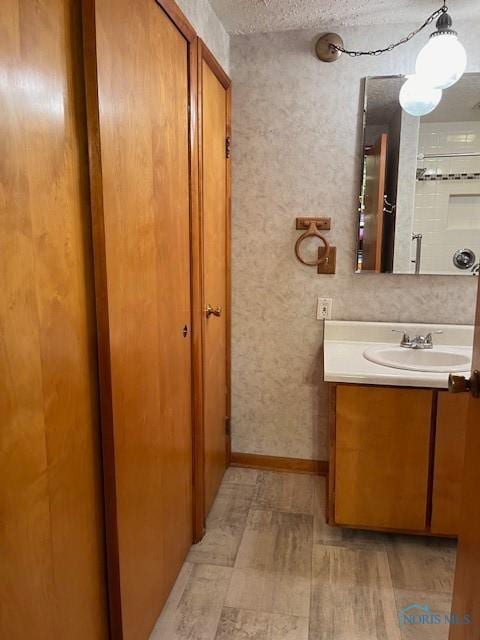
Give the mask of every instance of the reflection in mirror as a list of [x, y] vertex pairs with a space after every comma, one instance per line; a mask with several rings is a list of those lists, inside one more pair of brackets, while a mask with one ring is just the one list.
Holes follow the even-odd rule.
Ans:
[[356, 259], [356, 272], [412, 274], [478, 275], [480, 262], [480, 73], [467, 73], [456, 85], [444, 91], [440, 105], [429, 115], [419, 118], [411, 116], [401, 109], [398, 98], [405, 76], [367, 78], [365, 82], [365, 97], [363, 159], [359, 214], [359, 228]]

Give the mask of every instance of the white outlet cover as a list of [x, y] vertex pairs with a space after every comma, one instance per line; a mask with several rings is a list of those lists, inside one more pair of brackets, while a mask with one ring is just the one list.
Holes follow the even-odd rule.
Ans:
[[317, 313], [317, 320], [330, 320], [332, 315], [332, 311], [333, 301], [331, 298], [318, 298]]

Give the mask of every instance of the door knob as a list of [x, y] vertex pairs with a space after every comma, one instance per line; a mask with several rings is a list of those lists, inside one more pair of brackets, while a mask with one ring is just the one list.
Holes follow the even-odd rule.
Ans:
[[463, 376], [459, 376], [450, 374], [448, 382], [448, 391], [451, 393], [463, 393], [470, 392], [472, 396], [476, 398], [480, 396], [480, 373], [478, 370], [474, 370], [468, 379]]
[[217, 316], [215, 317], [220, 317], [222, 313], [222, 308], [220, 307], [213, 307], [209, 304], [207, 304], [206, 309], [206, 317], [208, 318], [212, 315]]

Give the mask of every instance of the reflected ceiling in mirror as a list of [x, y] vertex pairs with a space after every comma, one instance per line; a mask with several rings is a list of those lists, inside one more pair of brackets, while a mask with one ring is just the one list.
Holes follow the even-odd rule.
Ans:
[[478, 275], [480, 260], [480, 73], [467, 73], [457, 84], [444, 91], [442, 101], [432, 113], [420, 118], [409, 116], [399, 105], [399, 92], [405, 80], [405, 76], [371, 77], [365, 80], [364, 132], [362, 151], [362, 167], [357, 248], [355, 257], [357, 273], [380, 273], [458, 275], [469, 276]]

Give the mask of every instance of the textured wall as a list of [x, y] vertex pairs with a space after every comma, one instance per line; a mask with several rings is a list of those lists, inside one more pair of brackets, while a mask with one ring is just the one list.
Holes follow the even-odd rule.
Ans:
[[177, 3], [200, 36], [214, 54], [227, 73], [229, 70], [229, 62], [230, 38], [225, 29], [212, 8], [208, 0], [176, 0]]
[[[357, 195], [359, 183], [361, 77], [413, 72], [415, 55], [426, 39], [421, 36], [409, 44], [379, 58], [342, 59], [331, 65], [319, 62], [312, 53], [317, 32], [301, 31], [232, 37], [231, 58], [233, 86], [233, 386], [232, 405], [233, 450], [271, 455], [327, 459], [327, 399], [322, 377], [322, 324], [315, 319], [316, 297], [325, 295], [334, 299], [333, 318], [344, 319], [454, 323], [472, 323], [476, 282], [475, 278], [384, 275], [353, 275]], [[328, 237], [338, 246], [337, 275], [323, 277], [296, 261], [292, 250], [295, 242], [294, 217], [301, 215], [331, 215], [334, 228]], [[409, 31], [410, 25], [341, 30], [347, 45], [358, 48], [384, 44]], [[480, 70], [479, 24], [456, 25], [469, 54], [469, 70]]]

